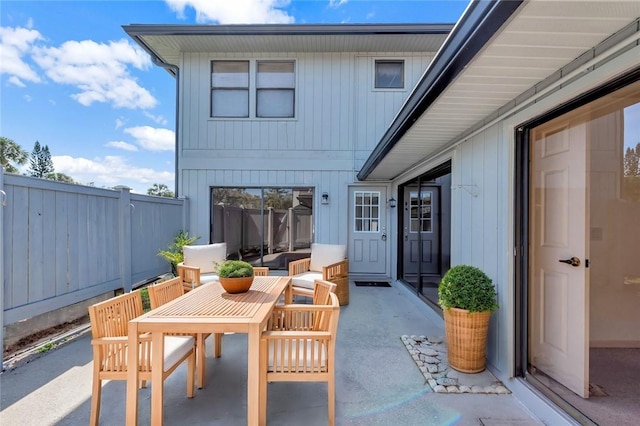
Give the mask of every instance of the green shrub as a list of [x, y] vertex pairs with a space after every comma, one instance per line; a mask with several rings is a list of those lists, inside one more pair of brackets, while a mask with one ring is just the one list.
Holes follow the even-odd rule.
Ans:
[[185, 245], [190, 245], [201, 237], [189, 237], [188, 232], [181, 230], [175, 237], [173, 242], [169, 244], [166, 250], [159, 250], [157, 255], [162, 257], [170, 263], [172, 272], [174, 276], [177, 276], [177, 264], [180, 263], [184, 260], [182, 248]]
[[440, 306], [445, 309], [450, 308], [456, 308], [468, 310], [471, 312], [495, 311], [498, 307], [496, 299], [497, 295], [491, 279], [482, 271], [477, 267], [466, 265], [457, 265], [448, 270], [440, 282], [438, 290]]
[[254, 273], [252, 265], [244, 261], [236, 260], [228, 260], [217, 266], [218, 272], [219, 277], [224, 278], [250, 277], [254, 275]]

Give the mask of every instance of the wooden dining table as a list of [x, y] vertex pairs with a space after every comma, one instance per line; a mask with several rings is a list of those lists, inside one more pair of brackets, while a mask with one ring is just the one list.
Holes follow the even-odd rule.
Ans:
[[[256, 276], [249, 291], [236, 294], [229, 294], [216, 282], [205, 284], [166, 304], [159, 307], [129, 322], [128, 365], [137, 365], [138, 355], [137, 339], [140, 333], [152, 333], [152, 353], [164, 353], [164, 335], [172, 333], [218, 333], [231, 332], [248, 334], [247, 385], [247, 422], [249, 426], [265, 424], [266, 420], [260, 418], [259, 396], [264, 390], [259, 375], [259, 345], [261, 334], [275, 305], [290, 284], [291, 278], [286, 276]], [[162, 371], [163, 357], [153, 357], [152, 364], [151, 395], [151, 425], [161, 425], [163, 417], [163, 388]], [[129, 368], [127, 373], [126, 400], [126, 425], [136, 425], [138, 413], [138, 368]]]

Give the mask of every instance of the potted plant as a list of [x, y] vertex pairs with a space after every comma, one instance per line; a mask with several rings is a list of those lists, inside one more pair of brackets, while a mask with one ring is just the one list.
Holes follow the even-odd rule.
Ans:
[[475, 373], [483, 371], [486, 367], [486, 344], [490, 315], [498, 308], [496, 291], [491, 279], [479, 268], [467, 265], [455, 265], [443, 277], [438, 287], [439, 304], [443, 309], [449, 365], [456, 370], [467, 373]]
[[229, 293], [239, 293], [248, 291], [254, 279], [254, 275], [253, 266], [247, 262], [239, 260], [229, 260], [217, 265], [219, 280], [223, 288]]
[[159, 250], [157, 254], [158, 256], [162, 257], [170, 263], [172, 272], [174, 277], [178, 275], [177, 270], [177, 264], [184, 261], [182, 249], [184, 245], [190, 245], [201, 237], [190, 237], [186, 231], [182, 230], [174, 237], [173, 243], [169, 244], [166, 250]]

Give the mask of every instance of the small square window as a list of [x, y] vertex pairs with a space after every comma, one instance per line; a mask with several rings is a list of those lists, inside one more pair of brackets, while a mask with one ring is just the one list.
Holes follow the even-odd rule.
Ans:
[[375, 60], [375, 88], [381, 88], [385, 89], [394, 88], [392, 89], [404, 88], [404, 61], [400, 60]]

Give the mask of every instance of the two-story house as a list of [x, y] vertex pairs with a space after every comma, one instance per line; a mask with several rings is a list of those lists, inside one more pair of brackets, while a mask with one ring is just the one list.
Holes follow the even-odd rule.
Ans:
[[638, 386], [627, 378], [640, 376], [640, 259], [637, 248], [640, 237], [640, 173], [637, 166], [640, 138], [640, 1], [472, 1], [451, 33], [448, 25], [374, 25], [126, 26], [125, 30], [177, 79], [177, 193], [190, 199], [190, 232], [238, 247], [239, 255], [256, 257], [276, 268], [312, 241], [348, 244], [352, 276], [391, 278], [395, 287], [409, 291], [437, 310], [437, 281], [451, 264], [472, 264], [485, 270], [497, 286], [500, 308], [492, 318], [487, 354], [490, 368], [546, 424], [623, 424], [637, 414]]

